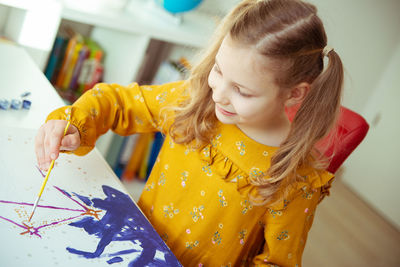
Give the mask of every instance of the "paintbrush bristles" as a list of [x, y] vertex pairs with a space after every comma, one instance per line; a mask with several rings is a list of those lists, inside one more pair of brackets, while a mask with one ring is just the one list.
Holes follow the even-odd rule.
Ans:
[[39, 201], [46, 185], [48, 180], [48, 178], [54, 165], [54, 160], [52, 160], [48, 171], [45, 177], [40, 190], [38, 196], [36, 200], [30, 217], [28, 221], [30, 222], [31, 219], [33, 215]]
[[38, 196], [34, 204], [33, 209], [29, 218], [28, 222], [30, 222], [32, 218], [34, 213], [39, 201], [40, 197]]

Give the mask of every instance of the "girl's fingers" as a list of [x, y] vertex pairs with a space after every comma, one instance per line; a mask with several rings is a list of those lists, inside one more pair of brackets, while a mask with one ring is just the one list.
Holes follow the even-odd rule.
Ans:
[[64, 137], [64, 133], [65, 127], [67, 123], [66, 121], [62, 121], [64, 122], [55, 123], [50, 133], [49, 134], [49, 141], [48, 143], [49, 147], [48, 149], [50, 161], [58, 158], [61, 142], [62, 138]]
[[50, 134], [49, 125], [46, 125], [46, 128], [43, 141], [44, 160], [42, 165], [42, 169], [45, 170], [47, 170], [49, 166], [51, 161], [50, 156], [50, 140], [51, 142]]
[[80, 143], [79, 133], [72, 133], [74, 134], [69, 134], [64, 137], [61, 142], [61, 146], [60, 149], [63, 150], [71, 151], [75, 150], [79, 147]]
[[44, 132], [43, 127], [45, 126], [41, 126], [39, 130], [37, 135], [35, 139], [35, 151], [38, 164], [40, 169], [43, 169], [42, 165], [44, 164], [44, 154], [45, 156], [44, 147]]
[[64, 131], [68, 121], [60, 120], [51, 120], [41, 126], [35, 139], [35, 147], [36, 155], [39, 166], [40, 169], [45, 170], [49, 168], [51, 161], [57, 159], [59, 155], [60, 149], [72, 151], [77, 149], [80, 144], [80, 135], [78, 129], [74, 125], [70, 125], [67, 132], [64, 137]]

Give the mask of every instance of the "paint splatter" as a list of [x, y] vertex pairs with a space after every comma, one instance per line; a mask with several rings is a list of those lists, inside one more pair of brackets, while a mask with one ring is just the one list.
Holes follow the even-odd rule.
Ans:
[[[85, 216], [92, 216], [99, 219], [99, 214], [102, 210], [96, 210], [88, 207], [80, 203], [74, 199], [72, 195], [61, 189], [55, 186], [56, 189], [68, 198], [78, 204], [82, 209], [74, 209], [61, 207], [41, 205], [36, 206], [39, 208], [52, 209], [68, 211], [77, 212], [79, 213], [79, 215], [53, 222], [49, 223], [46, 222], [42, 225], [34, 227], [30, 222], [26, 222], [19, 223], [7, 218], [0, 216], [0, 218], [13, 224], [23, 229], [23, 231], [19, 234], [23, 235], [27, 234], [31, 236], [34, 235], [41, 238], [40, 229], [71, 221], [80, 217]], [[11, 201], [0, 200], [0, 203], [9, 204], [13, 204], [23, 206], [33, 206], [32, 203], [19, 202]]]
[[[116, 256], [140, 252], [139, 256], [130, 262], [128, 266], [144, 266], [148, 265], [171, 266], [181, 266], [175, 257], [158, 235], [128, 195], [108, 186], [103, 185], [103, 191], [106, 196], [104, 199], [94, 198], [90, 200], [94, 208], [104, 210], [105, 214], [100, 220], [96, 220], [92, 217], [85, 217], [76, 222], [73, 222], [68, 225], [84, 229], [90, 235], [94, 235], [100, 239], [94, 252], [83, 251], [68, 247], [67, 250], [71, 253], [80, 255], [86, 258], [99, 258], [103, 253], [105, 248], [113, 242], [124, 241], [131, 241], [135, 248], [121, 251], [107, 256]], [[114, 257], [107, 261], [110, 264], [122, 261], [121, 257]], [[156, 258], [156, 252], [163, 254], [164, 259]], [[142, 249], [141, 251], [137, 249], [138, 241]]]
[[[74, 192], [70, 193], [56, 186], [53, 187], [63, 196], [71, 200], [74, 204], [79, 206], [79, 208], [69, 208], [45, 205], [38, 205], [37, 208], [60, 210], [76, 213], [76, 215], [68, 218], [61, 219], [48, 223], [45, 220], [40, 226], [35, 226], [31, 223], [26, 221], [18, 222], [0, 215], [0, 219], [10, 223], [17, 228], [21, 228], [20, 236], [34, 236], [42, 238], [44, 228], [50, 228], [56, 225], [64, 225], [68, 222], [70, 226], [83, 229], [87, 234], [96, 236], [99, 240], [94, 252], [79, 250], [72, 247], [67, 247], [66, 250], [71, 253], [88, 259], [108, 257], [107, 263], [112, 264], [125, 261], [120, 255], [134, 254], [129, 258], [128, 266], [182, 266], [128, 195], [108, 186], [103, 185], [102, 188], [106, 197], [104, 199], [88, 197]], [[113, 247], [113, 242], [119, 242], [121, 241], [130, 241], [132, 244], [132, 248], [113, 253], [103, 253], [106, 247]], [[33, 203], [18, 202], [14, 201], [0, 200], [0, 203], [12, 205], [25, 206], [33, 206]], [[18, 215], [23, 214], [23, 218], [27, 216], [26, 212], [17, 211]], [[46, 175], [38, 168], [42, 176]]]

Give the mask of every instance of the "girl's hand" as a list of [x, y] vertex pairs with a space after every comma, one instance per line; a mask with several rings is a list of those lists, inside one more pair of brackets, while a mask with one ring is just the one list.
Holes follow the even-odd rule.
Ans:
[[66, 133], [64, 137], [64, 131], [68, 121], [62, 120], [50, 120], [41, 126], [35, 139], [35, 149], [38, 165], [41, 170], [47, 170], [52, 160], [54, 160], [58, 158], [60, 150], [65, 150], [72, 151], [77, 149], [80, 145], [80, 135], [78, 129], [74, 125], [70, 124]]

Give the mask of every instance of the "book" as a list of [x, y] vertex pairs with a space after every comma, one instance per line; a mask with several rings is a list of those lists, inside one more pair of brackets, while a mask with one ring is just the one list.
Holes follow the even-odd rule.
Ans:
[[64, 36], [58, 35], [55, 40], [45, 71], [45, 75], [50, 82], [52, 81], [54, 76], [56, 76], [56, 71], [58, 66], [60, 66], [60, 62], [62, 62], [64, 55], [66, 45], [68, 41]]
[[146, 145], [143, 158], [142, 159], [140, 167], [138, 171], [138, 178], [147, 180], [148, 166], [148, 164], [151, 152], [151, 149], [154, 142], [154, 134], [151, 134]]
[[68, 64], [68, 66], [66, 69], [65, 77], [64, 78], [62, 83], [61, 88], [65, 90], [70, 89], [69, 86], [71, 82], [72, 77], [74, 70], [75, 67], [79, 57], [80, 52], [83, 46], [83, 43], [78, 40], [77, 41], [72, 52], [72, 55]]
[[54, 72], [51, 79], [51, 83], [54, 84], [55, 84], [58, 76], [60, 72], [65, 55], [65, 53], [68, 43], [69, 39], [65, 38], [65, 39], [62, 46], [60, 50], [60, 54], [59, 58], [56, 63], [54, 70]]
[[76, 34], [74, 36], [69, 39], [66, 49], [62, 64], [57, 78], [55, 84], [58, 88], [62, 88], [64, 83], [65, 77], [67, 73], [71, 59], [75, 50], [75, 46], [78, 42], [79, 36], [80, 35]]
[[141, 134], [134, 134], [124, 138], [120, 149], [118, 155], [117, 160], [115, 164], [114, 171], [118, 177], [122, 178], [122, 175], [124, 171], [125, 167], [128, 163], [130, 159], [135, 147], [140, 135]]
[[85, 90], [88, 90], [92, 88], [97, 83], [101, 82], [102, 80], [104, 69], [104, 67], [102, 63], [98, 61], [95, 61], [92, 77], [91, 75], [91, 81], [86, 85], [85, 86]]
[[136, 177], [139, 177], [139, 174], [141, 167], [146, 159], [146, 154], [149, 149], [149, 145], [152, 139], [154, 134], [152, 133], [141, 133], [143, 134], [139, 134], [138, 138], [133, 148], [132, 147], [132, 152], [129, 160], [127, 163], [121, 176], [121, 178], [127, 181], [132, 180]]
[[84, 62], [88, 57], [90, 53], [90, 51], [87, 45], [86, 46], [84, 43], [79, 52], [78, 58], [75, 66], [73, 72], [69, 86], [69, 90], [70, 89], [74, 91], [78, 88], [78, 79], [81, 72], [82, 67]]
[[84, 62], [82, 66], [81, 72], [78, 78], [78, 89], [80, 93], [82, 93], [88, 90], [93, 87], [95, 83], [99, 82], [102, 78], [103, 73], [104, 69], [102, 62], [104, 56], [104, 52], [102, 48], [98, 44], [98, 43], [90, 39], [87, 39], [86, 43], [90, 51], [88, 58]]

